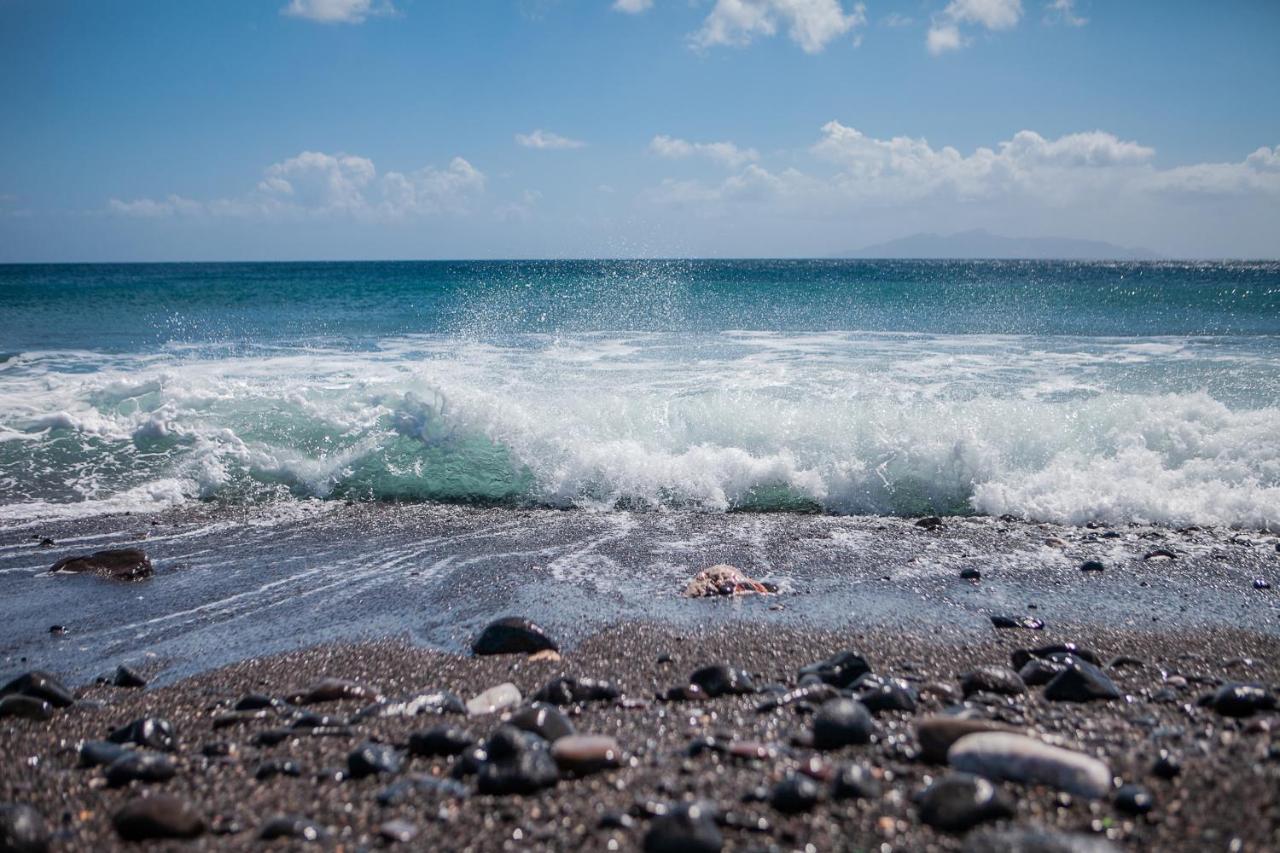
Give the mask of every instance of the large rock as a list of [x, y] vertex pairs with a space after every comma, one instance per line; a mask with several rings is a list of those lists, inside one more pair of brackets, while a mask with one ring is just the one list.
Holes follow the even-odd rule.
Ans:
[[1229, 683], [1222, 686], [1203, 702], [1221, 715], [1233, 717], [1247, 717], [1259, 712], [1273, 710], [1277, 707], [1277, 699], [1265, 687], [1255, 684]]
[[0, 688], [0, 697], [15, 695], [24, 695], [43, 700], [56, 708], [70, 707], [75, 701], [74, 697], [68, 689], [52, 675], [44, 671], [36, 670], [19, 675]]
[[508, 617], [492, 621], [472, 643], [472, 652], [477, 655], [489, 655], [522, 653], [531, 654], [546, 650], [559, 652], [559, 645], [548, 636], [543, 628], [528, 619], [516, 617]]
[[1051, 701], [1086, 702], [1100, 700], [1112, 700], [1121, 698], [1121, 692], [1108, 676], [1098, 667], [1081, 659], [1069, 657], [1061, 661], [1067, 668], [1055, 676], [1049, 681], [1044, 690], [1044, 698]]
[[683, 594], [689, 597], [702, 597], [729, 596], [745, 594], [764, 594], [776, 592], [776, 588], [752, 579], [735, 567], [727, 564], [718, 564], [702, 570], [687, 584]]
[[151, 576], [155, 572], [147, 555], [140, 549], [132, 548], [99, 551], [90, 555], [67, 557], [54, 564], [50, 569], [50, 573], [90, 573], [115, 580], [128, 581], [142, 580]]
[[15, 803], [0, 803], [0, 850], [4, 853], [45, 853], [49, 848], [50, 836], [43, 817], [30, 805]]
[[187, 801], [171, 795], [158, 794], [132, 799], [114, 814], [113, 823], [118, 834], [127, 841], [139, 841], [157, 839], [189, 839], [197, 837], [205, 831], [205, 820]]
[[952, 745], [948, 752], [948, 761], [955, 769], [999, 781], [1009, 781], [1030, 784], [1042, 784], [1081, 796], [1096, 799], [1106, 796], [1111, 788], [1111, 773], [1107, 765], [1096, 759], [1078, 752], [1049, 745], [1025, 735], [1009, 733], [976, 733], [961, 738]]

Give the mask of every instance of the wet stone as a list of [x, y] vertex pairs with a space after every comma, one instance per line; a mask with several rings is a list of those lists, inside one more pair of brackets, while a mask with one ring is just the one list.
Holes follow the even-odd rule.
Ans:
[[868, 673], [856, 680], [851, 688], [854, 692], [854, 697], [859, 701], [873, 714], [879, 714], [886, 711], [912, 712], [916, 709], [917, 697], [915, 690], [906, 682], [900, 679], [889, 678]]
[[979, 692], [1010, 696], [1026, 693], [1026, 685], [1018, 674], [1012, 670], [1001, 666], [981, 666], [961, 676], [961, 687], [966, 697]]
[[21, 675], [13, 679], [0, 688], [0, 698], [17, 694], [41, 699], [56, 708], [68, 708], [76, 702], [70, 691], [50, 673], [36, 670]]
[[393, 774], [399, 772], [402, 762], [399, 752], [389, 745], [366, 742], [350, 753], [348, 757], [348, 771], [353, 778], [362, 778], [372, 775]]
[[328, 833], [316, 823], [304, 817], [280, 815], [270, 818], [261, 827], [259, 831], [259, 839], [266, 841], [271, 841], [283, 839], [307, 843], [320, 841], [327, 838]]
[[491, 622], [472, 643], [472, 652], [477, 655], [489, 655], [522, 653], [531, 654], [544, 650], [559, 651], [559, 645], [547, 635], [543, 628], [530, 620], [516, 617], [508, 617]]
[[411, 755], [426, 757], [449, 756], [456, 756], [475, 743], [475, 739], [467, 732], [459, 728], [451, 726], [437, 726], [430, 729], [411, 733], [408, 742], [408, 750]]
[[960, 578], [964, 580], [977, 581], [981, 580], [982, 576], [981, 571], [975, 568], [970, 567], [963, 569], [960, 573]]
[[948, 761], [955, 769], [995, 780], [1047, 785], [1080, 796], [1096, 799], [1105, 796], [1110, 788], [1111, 776], [1109, 768], [1099, 760], [1078, 752], [1049, 745], [1028, 736], [1008, 733], [978, 733], [963, 737], [954, 743], [948, 753]]
[[601, 735], [571, 735], [556, 740], [551, 747], [551, 754], [560, 770], [568, 774], [580, 776], [618, 767], [622, 762], [622, 751], [617, 741], [613, 737]]
[[700, 687], [708, 697], [717, 697], [728, 694], [737, 695], [756, 693], [756, 689], [750, 674], [745, 671], [722, 664], [703, 667], [692, 673], [689, 680], [691, 684]]
[[278, 776], [299, 777], [303, 774], [301, 767], [297, 762], [287, 759], [272, 759], [259, 764], [255, 771], [255, 778], [260, 781], [270, 780]]
[[147, 578], [155, 573], [149, 559], [141, 549], [131, 548], [99, 551], [90, 555], [66, 557], [54, 564], [49, 570], [51, 574], [68, 573], [82, 574], [86, 573], [121, 581], [135, 581]]
[[864, 744], [869, 742], [874, 726], [870, 713], [862, 704], [847, 698], [837, 698], [824, 703], [814, 715], [812, 731], [814, 748], [825, 750], [838, 749], [847, 745]]
[[994, 628], [1003, 630], [1012, 629], [1042, 630], [1045, 626], [1042, 620], [1031, 617], [1003, 615], [991, 615], [990, 620]]
[[698, 803], [686, 803], [673, 807], [652, 821], [644, 837], [643, 848], [646, 853], [717, 853], [723, 848], [723, 837], [715, 820], [714, 808], [708, 804]]
[[155, 783], [167, 781], [176, 775], [176, 767], [169, 757], [159, 753], [136, 751], [131, 750], [110, 764], [105, 771], [105, 777], [110, 787], [120, 787], [135, 781], [146, 783]]
[[1054, 660], [1047, 660], [1035, 658], [1024, 664], [1018, 672], [1019, 676], [1028, 687], [1037, 687], [1046, 685], [1069, 667], [1065, 664]]
[[996, 790], [990, 782], [983, 778], [965, 773], [954, 773], [940, 778], [917, 795], [916, 802], [921, 820], [929, 826], [949, 832], [963, 832], [982, 823], [1012, 816], [1015, 812], [1012, 804]]
[[869, 673], [871, 669], [865, 658], [854, 652], [845, 650], [825, 660], [805, 666], [799, 670], [800, 679], [812, 675], [822, 682], [838, 688], [848, 687], [862, 675]]
[[129, 752], [130, 748], [115, 743], [104, 741], [86, 741], [81, 744], [78, 750], [79, 766], [85, 768], [100, 766], [108, 766]]
[[50, 835], [44, 820], [40, 813], [30, 805], [15, 803], [0, 803], [0, 851], [7, 853], [44, 853], [49, 849]]
[[117, 811], [113, 817], [113, 824], [120, 837], [132, 841], [139, 841], [157, 839], [192, 839], [204, 833], [206, 827], [204, 819], [188, 802], [176, 796], [157, 794], [158, 795], [134, 798]]
[[504, 725], [490, 737], [484, 746], [489, 758], [481, 766], [477, 775], [477, 786], [480, 793], [496, 795], [531, 794], [543, 788], [554, 786], [559, 781], [559, 770], [545, 740], [535, 735]]
[[864, 766], [851, 764], [840, 767], [833, 777], [831, 788], [832, 797], [837, 800], [862, 799], [874, 799], [880, 797], [882, 789], [880, 783]]
[[1069, 657], [1063, 662], [1067, 669], [1054, 677], [1046, 686], [1043, 693], [1044, 698], [1051, 701], [1085, 702], [1102, 700], [1107, 701], [1121, 698], [1122, 694], [1112, 680], [1095, 665], [1073, 657]]
[[1021, 669], [1030, 659], [1059, 660], [1068, 655], [1098, 666], [1101, 665], [1101, 659], [1092, 651], [1078, 646], [1074, 643], [1060, 643], [1047, 645], [1031, 649], [1017, 649], [1011, 655], [1012, 666], [1016, 669]]
[[559, 677], [547, 683], [533, 696], [534, 700], [560, 706], [601, 701], [613, 701], [620, 696], [619, 690], [610, 682], [586, 678]]
[[109, 741], [116, 743], [130, 743], [147, 748], [173, 752], [176, 747], [176, 739], [172, 724], [162, 718], [144, 717], [133, 721], [112, 732], [108, 737]]
[[507, 682], [488, 689], [474, 697], [465, 704], [469, 714], [475, 716], [500, 712], [518, 706], [522, 700], [521, 694], [514, 684]]
[[37, 721], [45, 721], [53, 718], [54, 708], [48, 702], [33, 696], [21, 695], [9, 695], [0, 700], [0, 718], [13, 718]]
[[775, 785], [770, 794], [769, 801], [773, 808], [786, 814], [794, 814], [810, 811], [821, 799], [822, 790], [815, 780], [803, 774], [790, 774]]
[[549, 742], [574, 734], [575, 728], [568, 718], [555, 706], [536, 702], [531, 705], [516, 711], [505, 721], [510, 725], [525, 731], [531, 732]]
[[1120, 787], [1117, 791], [1114, 798], [1114, 804], [1119, 811], [1132, 815], [1140, 815], [1149, 813], [1154, 806], [1154, 800], [1151, 794], [1142, 787], [1132, 784], [1127, 784]]
[[1228, 683], [1219, 688], [1210, 698], [1208, 703], [1211, 708], [1220, 714], [1232, 717], [1247, 717], [1259, 712], [1274, 710], [1277, 706], [1276, 698], [1266, 688], [1256, 684]]
[[117, 667], [113, 679], [113, 685], [117, 687], [126, 688], [141, 688], [146, 686], [147, 680], [129, 666], [121, 665]]

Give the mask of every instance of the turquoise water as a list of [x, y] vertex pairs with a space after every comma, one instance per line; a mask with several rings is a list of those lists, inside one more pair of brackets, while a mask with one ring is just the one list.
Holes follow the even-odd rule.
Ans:
[[801, 510], [861, 513], [991, 513], [1071, 523], [1141, 521], [1271, 528], [1280, 523], [1280, 265], [1272, 263], [1151, 263], [768, 261], [536, 262], [0, 266], [0, 522], [160, 509], [193, 501], [250, 502], [319, 499], [429, 500], [552, 505], [593, 509]]

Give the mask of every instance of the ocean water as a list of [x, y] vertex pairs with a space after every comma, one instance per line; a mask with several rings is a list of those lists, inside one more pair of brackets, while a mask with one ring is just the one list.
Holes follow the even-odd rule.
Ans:
[[1280, 264], [782, 261], [537, 262], [0, 266], [0, 526], [120, 512], [155, 512], [201, 500], [235, 504], [317, 500], [429, 501], [574, 507], [600, 511], [662, 509], [1014, 516], [1069, 524], [1133, 522], [1280, 530]]

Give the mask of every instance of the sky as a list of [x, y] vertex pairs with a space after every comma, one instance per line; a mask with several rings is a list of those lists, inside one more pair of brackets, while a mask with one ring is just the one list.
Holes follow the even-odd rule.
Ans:
[[1190, 258], [1280, 257], [1280, 1], [1252, 0], [721, 0], [0, 0], [0, 262], [591, 257], [825, 257], [913, 234], [984, 228], [1002, 235], [1092, 239]]

